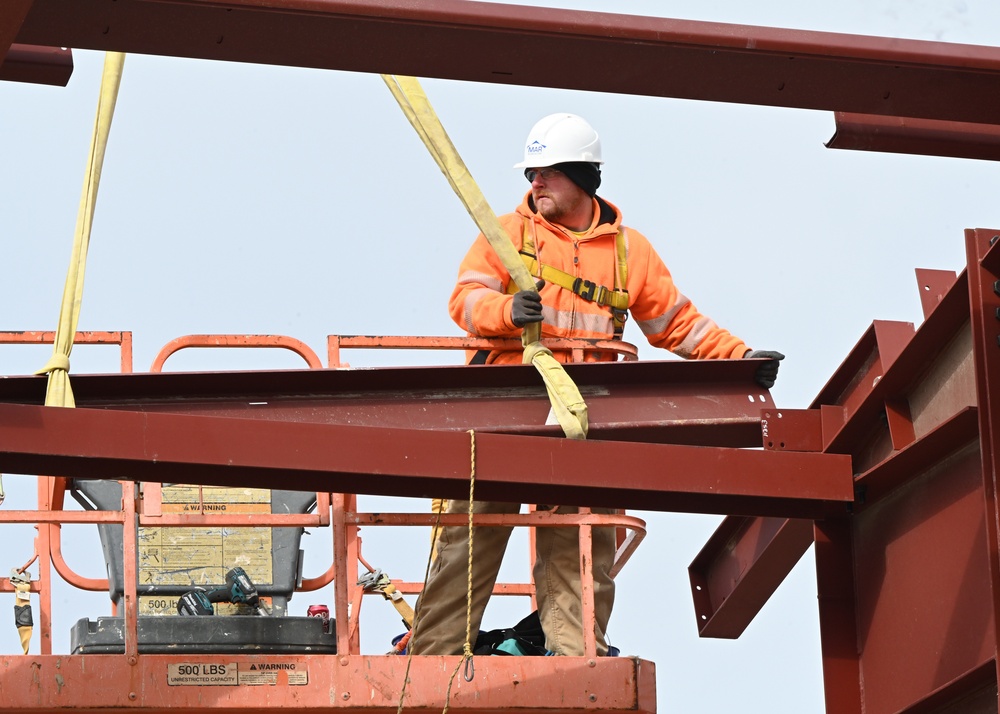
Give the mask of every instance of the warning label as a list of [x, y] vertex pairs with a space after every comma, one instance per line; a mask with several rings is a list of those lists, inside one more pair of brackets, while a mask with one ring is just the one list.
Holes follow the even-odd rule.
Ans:
[[168, 664], [167, 679], [170, 686], [187, 685], [202, 686], [233, 685], [238, 685], [238, 666], [234, 663], [223, 664], [215, 663], [210, 664], [204, 663], [183, 663], [179, 664]]
[[308, 670], [300, 667], [298, 663], [278, 662], [258, 662], [240, 666], [236, 663], [192, 663], [168, 664], [167, 677], [168, 686], [216, 686], [220, 685], [243, 686], [279, 685], [300, 686], [308, 684]]

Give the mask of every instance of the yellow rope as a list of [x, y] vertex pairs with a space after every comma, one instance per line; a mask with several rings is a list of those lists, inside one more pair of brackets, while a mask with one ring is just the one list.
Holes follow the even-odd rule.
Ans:
[[469, 430], [471, 440], [470, 451], [470, 489], [468, 503], [468, 545], [466, 635], [463, 650], [463, 657], [451, 675], [448, 685], [445, 704], [442, 714], [447, 714], [449, 709], [452, 686], [458, 671], [465, 665], [464, 679], [470, 683], [474, 677], [473, 651], [471, 645], [471, 631], [473, 580], [473, 552], [474, 528], [473, 524], [476, 452], [475, 430]]
[[[474, 669], [471, 665], [473, 654], [471, 646], [471, 623], [473, 584], [472, 573], [474, 528], [473, 519], [476, 455], [475, 430], [469, 430], [471, 443], [470, 448], [470, 483], [468, 517], [469, 544], [468, 549], [467, 604], [466, 638], [463, 648], [463, 657], [449, 678], [445, 704], [442, 714], [447, 714], [450, 704], [452, 685], [457, 674], [463, 663], [470, 663], [466, 676], [466, 681], [473, 681]], [[406, 688], [409, 681], [409, 673], [413, 655], [413, 646], [409, 648], [403, 683], [397, 707], [397, 714], [402, 714]], [[425, 568], [424, 586], [425, 588], [433, 559], [433, 552], [428, 558]], [[442, 502], [442, 508], [437, 510], [437, 516], [433, 529], [439, 531], [443, 506]], [[420, 611], [418, 599], [412, 630], [415, 634]]]

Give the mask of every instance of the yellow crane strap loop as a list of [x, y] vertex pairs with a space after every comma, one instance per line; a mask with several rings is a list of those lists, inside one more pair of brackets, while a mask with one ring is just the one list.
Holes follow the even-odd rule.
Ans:
[[536, 342], [524, 346], [523, 363], [533, 363], [540, 372], [547, 390], [555, 417], [569, 439], [586, 440], [588, 425], [588, 413], [586, 404], [572, 380], [549, 350], [540, 343]]
[[74, 407], [75, 403], [68, 376], [69, 360], [77, 327], [82, 299], [86, 261], [94, 212], [105, 152], [125, 58], [124, 53], [106, 53], [98, 105], [75, 229], [73, 248], [62, 299], [58, 324], [54, 341], [53, 356], [43, 369], [35, 374], [49, 373], [45, 402], [47, 406]]
[[[520, 290], [536, 290], [535, 282], [522, 261], [516, 248], [489, 205], [430, 104], [418, 80], [413, 77], [382, 74], [383, 79], [401, 108], [470, 215], [495, 251], [513, 280]], [[549, 351], [527, 351], [528, 345], [536, 343], [540, 336], [540, 323], [529, 323], [522, 331], [522, 342], [526, 349], [524, 362], [533, 364], [542, 376], [553, 404], [553, 411], [568, 438], [581, 439], [586, 438], [587, 426], [586, 405], [575, 385]], [[555, 400], [568, 399], [558, 405]]]

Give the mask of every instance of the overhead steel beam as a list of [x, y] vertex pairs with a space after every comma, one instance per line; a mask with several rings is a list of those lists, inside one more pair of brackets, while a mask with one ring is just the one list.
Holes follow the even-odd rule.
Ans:
[[571, 89], [994, 124], [1000, 114], [1000, 48], [624, 15], [452, 0], [417, 3], [400, 0], [35, 0], [16, 40], [21, 43], [150, 54]]
[[69, 48], [43, 47], [15, 44], [10, 46], [5, 57], [0, 65], [0, 80], [59, 86], [65, 86], [68, 82], [73, 70], [72, 52]]
[[945, 157], [1000, 161], [1000, 126], [899, 117], [874, 116], [835, 112], [836, 133], [826, 144], [826, 148], [940, 156]]
[[[382, 495], [459, 498], [468, 495], [473, 437], [466, 433], [118, 411], [0, 404], [0, 471], [27, 474], [269, 488]], [[843, 515], [853, 498], [850, 460], [847, 456], [655, 444], [586, 441], [484, 433], [475, 435], [475, 496], [488, 500], [577, 505], [600, 504], [606, 507], [668, 511], [814, 517]]]
[[17, 35], [20, 31], [24, 20], [34, 0], [7, 0], [0, 4], [0, 69], [2, 69], [7, 54]]

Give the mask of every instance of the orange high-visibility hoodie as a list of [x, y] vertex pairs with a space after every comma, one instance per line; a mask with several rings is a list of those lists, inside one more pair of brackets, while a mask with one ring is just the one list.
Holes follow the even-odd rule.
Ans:
[[[625, 228], [629, 311], [652, 346], [664, 348], [683, 358], [742, 358], [749, 349], [745, 343], [704, 315], [677, 289], [671, 274], [646, 237], [632, 228]], [[499, 220], [519, 251], [522, 246], [525, 227], [533, 234], [538, 262], [611, 289], [616, 287], [616, 236], [621, 226], [621, 210], [603, 199], [594, 198], [594, 218], [590, 229], [579, 234], [549, 222], [535, 211], [529, 191], [515, 213], [503, 215]], [[505, 293], [512, 278], [483, 234], [479, 235], [460, 265], [458, 280], [449, 302], [450, 317], [473, 337], [520, 337], [521, 329], [512, 323], [513, 295]], [[615, 336], [611, 308], [598, 305], [554, 284], [546, 283], [541, 290], [543, 321], [540, 334], [544, 338], [580, 338], [610, 340]], [[487, 363], [521, 363], [521, 351], [491, 352]], [[607, 353], [587, 353], [586, 361], [612, 361], [615, 356]], [[570, 352], [554, 353], [561, 362], [570, 361]]]

